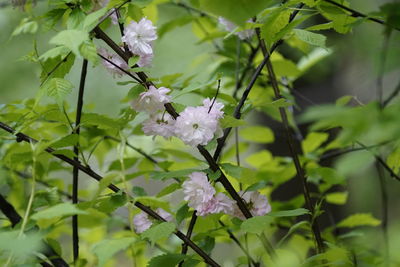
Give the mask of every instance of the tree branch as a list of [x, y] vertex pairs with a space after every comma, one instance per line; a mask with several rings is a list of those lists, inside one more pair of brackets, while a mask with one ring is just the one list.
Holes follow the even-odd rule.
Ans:
[[[104, 178], [92, 170], [89, 166], [84, 166], [79, 162], [75, 160], [69, 158], [63, 155], [56, 154], [54, 148], [49, 147], [44, 150], [47, 152], [58, 158], [72, 166], [76, 166], [80, 170], [84, 172], [96, 180], [99, 181]], [[174, 234], [184, 242], [196, 252], [199, 256], [203, 258], [206, 263], [214, 267], [218, 267], [221, 266], [217, 263], [206, 253], [192, 241], [188, 237], [178, 230], [176, 230]], [[18, 142], [22, 142], [22, 141], [30, 143], [37, 143], [37, 140], [25, 134], [21, 133], [15, 133], [14, 129], [8, 125], [0, 121], [0, 128], [16, 136]], [[149, 207], [137, 201], [132, 203], [140, 209], [155, 219], [159, 220], [164, 222], [165, 220], [159, 215], [155, 212]], [[107, 187], [116, 193], [120, 191], [120, 188], [111, 183]]]
[[350, 15], [354, 17], [357, 17], [366, 18], [371, 21], [390, 27], [399, 31], [400, 31], [400, 28], [393, 26], [382, 20], [370, 17], [360, 12], [343, 5], [332, 0], [324, 0], [324, 1], [336, 6], [351, 13]]
[[[81, 119], [83, 104], [83, 98], [85, 86], [85, 82], [87, 73], [88, 60], [84, 59], [81, 71], [79, 90], [77, 104], [76, 112], [75, 129], [74, 133], [79, 137], [80, 131], [80, 127]], [[78, 222], [78, 215], [72, 215], [72, 225], [73, 253], [73, 257], [75, 264], [79, 257], [79, 245]], [[78, 201], [78, 186], [79, 170], [75, 165], [73, 168], [72, 199], [72, 203], [77, 205]], [[79, 155], [79, 143], [73, 147], [75, 155]], [[79, 158], [77, 156], [73, 159], [79, 162]]]
[[[0, 194], [0, 209], [3, 214], [10, 220], [12, 228], [13, 227], [15, 227], [22, 219], [22, 218], [17, 212], [13, 206]], [[59, 267], [68, 267], [69, 265], [45, 242], [43, 240], [42, 242], [44, 245], [44, 249], [43, 253], [50, 261], [54, 266]], [[47, 263], [48, 262], [43, 262], [42, 259], [38, 258], [40, 260], [40, 264], [44, 267], [49, 267], [53, 266]]]

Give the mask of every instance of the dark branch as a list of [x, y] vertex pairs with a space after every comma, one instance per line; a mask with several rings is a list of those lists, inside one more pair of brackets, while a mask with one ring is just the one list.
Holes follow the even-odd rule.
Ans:
[[[13, 206], [0, 194], [0, 209], [3, 214], [10, 220], [12, 228], [13, 227], [15, 227], [22, 219], [22, 218], [17, 212]], [[46, 242], [42, 241], [44, 245], [44, 250], [43, 252], [46, 257], [51, 261], [54, 266], [59, 267], [68, 267], [69, 265], [50, 247]], [[53, 266], [45, 262], [44, 262], [39, 257], [40, 263], [42, 266], [46, 267]], [[34, 228], [38, 229], [37, 227]]]
[[[79, 162], [75, 160], [69, 158], [63, 155], [55, 154], [53, 148], [49, 147], [44, 150], [47, 152], [58, 158], [72, 166], [76, 166], [80, 170], [84, 172], [96, 180], [99, 181], [104, 178], [92, 170], [89, 166], [84, 166]], [[180, 231], [176, 229], [175, 235], [190, 246], [199, 256], [203, 258], [206, 263], [210, 265], [216, 267], [221, 266], [212, 259], [212, 258]], [[37, 143], [37, 140], [29, 136], [22, 133], [15, 133], [15, 130], [13, 128], [2, 122], [0, 122], [0, 128], [16, 136], [18, 142], [22, 142], [22, 141], [30, 143]], [[155, 219], [162, 221], [166, 221], [162, 217], [155, 212], [149, 207], [137, 201], [133, 203], [133, 204], [140, 209]], [[113, 184], [109, 184], [107, 187], [117, 194], [121, 189]]]

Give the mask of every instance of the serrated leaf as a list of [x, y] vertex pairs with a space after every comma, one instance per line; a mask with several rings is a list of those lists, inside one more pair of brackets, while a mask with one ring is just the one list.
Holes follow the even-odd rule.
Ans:
[[77, 208], [76, 205], [71, 204], [66, 202], [67, 203], [62, 203], [37, 212], [30, 217], [35, 220], [46, 219], [50, 219], [58, 217], [70, 216], [80, 214], [86, 214], [86, 212]]
[[100, 242], [94, 245], [92, 249], [93, 253], [98, 257], [98, 262], [97, 266], [101, 267], [102, 266], [115, 254], [120, 251], [123, 250], [127, 249], [130, 245], [136, 241], [136, 239], [132, 237], [126, 237], [124, 238], [108, 240], [103, 240]]
[[64, 46], [58, 46], [56, 47], [51, 49], [47, 51], [39, 57], [39, 60], [44, 61], [48, 60], [50, 58], [55, 58], [59, 56], [64, 57], [70, 52], [70, 51], [71, 50]]
[[12, 253], [12, 255], [20, 260], [25, 260], [33, 256], [35, 252], [40, 252], [43, 248], [43, 244], [41, 240], [42, 238], [42, 234], [33, 232], [28, 232], [23, 235], [19, 235], [19, 230], [15, 231], [5, 231], [0, 233], [0, 250], [4, 256], [5, 253]]
[[171, 222], [163, 222], [161, 223], [153, 226], [141, 234], [142, 239], [147, 239], [153, 244], [157, 241], [161, 239], [169, 237], [175, 230], [175, 224]]
[[44, 92], [50, 97], [54, 98], [59, 106], [62, 107], [65, 97], [71, 92], [74, 87], [74, 85], [70, 82], [69, 81], [62, 78], [50, 78], [52, 79], [46, 81], [42, 86], [41, 90]]
[[63, 45], [72, 50], [75, 55], [80, 55], [79, 48], [81, 44], [89, 40], [89, 36], [87, 32], [79, 30], [65, 30], [60, 32], [51, 39], [50, 42], [52, 44], [59, 45]]
[[148, 267], [161, 267], [159, 266], [166, 267], [174, 267], [187, 256], [182, 254], [162, 254], [164, 255], [157, 256], [152, 258], [149, 262], [147, 266]]
[[326, 48], [326, 36], [308, 31], [299, 29], [294, 29], [293, 31], [298, 38], [303, 41], [314, 46], [325, 48]]
[[89, 32], [90, 31], [96, 26], [99, 20], [102, 16], [106, 14], [107, 10], [107, 8], [102, 8], [98, 10], [87, 15], [84, 20], [83, 23], [83, 29]]
[[368, 213], [359, 213], [351, 215], [337, 224], [338, 227], [347, 227], [351, 228], [361, 226], [376, 226], [380, 225], [381, 221], [373, 217], [372, 214]]

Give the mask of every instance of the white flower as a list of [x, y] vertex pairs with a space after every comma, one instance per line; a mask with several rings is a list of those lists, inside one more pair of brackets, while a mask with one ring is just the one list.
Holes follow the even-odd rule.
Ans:
[[102, 56], [106, 58], [110, 61], [114, 63], [116, 65], [111, 64], [111, 63], [104, 59], [102, 59], [102, 63], [106, 68], [114, 77], [116, 76], [120, 77], [125, 74], [125, 73], [118, 68], [115, 66], [117, 66], [124, 70], [129, 71], [129, 67], [127, 63], [118, 55], [109, 53], [106, 49], [102, 48], [99, 48], [98, 51]]
[[133, 222], [135, 229], [135, 230], [138, 234], [143, 232], [150, 228], [152, 224], [152, 221], [149, 219], [148, 214], [142, 211], [133, 218]]
[[157, 135], [161, 136], [165, 138], [168, 138], [174, 135], [174, 127], [175, 121], [172, 117], [172, 116], [167, 113], [162, 113], [162, 112], [155, 115], [150, 116], [150, 118], [143, 122], [143, 124], [142, 129], [145, 134], [146, 135], [150, 136]]
[[170, 102], [171, 98], [171, 97], [166, 94], [171, 91], [170, 90], [170, 89], [163, 87], [158, 88], [158, 89], [153, 86], [150, 86], [148, 90], [146, 92], [142, 92], [137, 99], [133, 100], [131, 104], [133, 109], [137, 110], [138, 111], [144, 111], [150, 114], [154, 114], [158, 111], [163, 109], [164, 108], [164, 104]]
[[215, 190], [209, 182], [206, 175], [201, 172], [194, 172], [188, 176], [190, 179], [185, 181], [182, 185], [184, 194], [185, 194], [184, 200], [188, 201], [188, 206], [196, 210], [200, 210], [203, 205], [211, 200], [215, 194]]
[[141, 67], [147, 67], [151, 65], [153, 57], [153, 54], [145, 54], [138, 56], [140, 57], [138, 62], [137, 63], [138, 66]]
[[143, 18], [138, 22], [132, 21], [129, 25], [125, 27], [124, 31], [124, 35], [121, 40], [126, 43], [132, 53], [139, 55], [146, 55], [154, 53], [152, 47], [152, 42], [157, 39], [157, 35], [155, 29], [157, 28], [153, 26], [152, 21], [145, 19], [147, 18]]
[[[232, 22], [222, 17], [219, 17], [218, 19], [219, 23], [225, 27], [226, 31], [231, 32], [237, 28], [238, 26], [236, 25]], [[252, 29], [249, 29], [245, 30], [234, 33], [236, 35], [242, 40], [251, 38], [253, 35], [254, 34], [254, 30]], [[253, 22], [250, 18], [247, 22]]]
[[[206, 110], [209, 114], [217, 119], [219, 119], [223, 117], [224, 113], [222, 109], [224, 108], [224, 105], [221, 103], [213, 99], [211, 99], [207, 98], [203, 100], [203, 105]], [[214, 100], [214, 104], [213, 102]], [[211, 110], [210, 108], [211, 106]]]
[[156, 214], [157, 212], [159, 216], [160, 215], [161, 217], [167, 221], [172, 221], [173, 218], [172, 215], [163, 209], [161, 208], [157, 208], [156, 210]]
[[184, 143], [192, 146], [205, 145], [215, 137], [213, 136], [220, 137], [222, 132], [218, 119], [224, 115], [222, 109], [224, 105], [216, 101], [210, 110], [212, 102], [210, 99], [204, 99], [204, 106], [194, 107], [187, 107], [180, 115], [176, 120], [175, 127], [175, 135], [181, 139]]
[[[266, 197], [258, 192], [256, 191], [252, 191], [250, 192], [245, 192], [242, 196], [243, 199], [247, 204], [249, 208], [252, 215], [255, 216], [261, 216], [265, 215], [271, 211], [271, 207]], [[235, 208], [234, 215], [242, 219], [246, 219], [245, 218], [239, 208], [236, 206]], [[241, 193], [243, 192], [239, 192], [239, 194]]]

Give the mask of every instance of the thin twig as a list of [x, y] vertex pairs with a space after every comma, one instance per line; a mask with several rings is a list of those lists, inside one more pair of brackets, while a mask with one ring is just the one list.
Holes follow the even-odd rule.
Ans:
[[[80, 132], [80, 127], [83, 105], [83, 100], [87, 70], [88, 62], [85, 58], [82, 65], [80, 81], [76, 112], [75, 129], [73, 133], [79, 136]], [[79, 257], [79, 246], [78, 223], [78, 215], [74, 215], [72, 218], [72, 229], [73, 251], [73, 255], [74, 263], [76, 263]], [[78, 204], [78, 190], [79, 170], [75, 165], [73, 168], [72, 199], [72, 204]], [[75, 155], [79, 154], [79, 141], [78, 144], [74, 146], [73, 150]], [[74, 159], [76, 161], [80, 161], [77, 155]]]
[[[65, 156], [66, 155], [55, 154], [55, 149], [48, 147], [44, 150], [47, 152], [58, 158], [72, 166], [76, 166], [80, 170], [96, 180], [100, 181], [104, 178], [95, 172], [88, 166], [84, 166], [79, 162]], [[199, 247], [184, 234], [178, 230], [173, 233], [181, 240], [189, 245], [199, 256], [203, 258], [206, 263], [210, 265], [216, 267], [221, 266], [213, 260], [206, 252]], [[0, 121], [0, 128], [16, 136], [17, 142], [22, 142], [22, 141], [30, 143], [37, 143], [37, 140], [25, 134], [21, 133], [16, 133], [14, 129], [8, 125]], [[166, 220], [163, 218], [149, 207], [145, 205], [138, 201], [132, 203], [140, 209], [155, 219], [159, 220], [164, 222]], [[116, 193], [121, 191], [119, 187], [118, 187], [113, 184], [109, 184], [107, 187]]]
[[383, 101], [383, 107], [386, 107], [400, 92], [400, 82], [399, 82], [395, 89], [392, 92], [388, 97], [387, 99]]
[[369, 20], [380, 24], [385, 25], [392, 28], [397, 30], [400, 31], [400, 28], [390, 25], [386, 22], [382, 20], [371, 17], [360, 12], [343, 5], [332, 0], [324, 0], [324, 1], [336, 6], [351, 13], [350, 15], [354, 17], [358, 17], [365, 18]]
[[[191, 238], [193, 231], [194, 227], [198, 217], [196, 213], [197, 213], [196, 210], [195, 210], [192, 215], [188, 228], [186, 235], [189, 238]], [[182, 244], [181, 254], [186, 255], [188, 251], [188, 245], [185, 243]], [[179, 267], [182, 267], [184, 263], [184, 260], [183, 260], [179, 263]]]
[[381, 225], [384, 242], [385, 265], [385, 266], [389, 266], [390, 259], [389, 256], [390, 256], [389, 249], [388, 225], [388, 196], [387, 192], [385, 176], [383, 171], [382, 166], [377, 160], [376, 163], [376, 169], [377, 169], [380, 186], [381, 198], [382, 215], [381, 222], [382, 220]]

